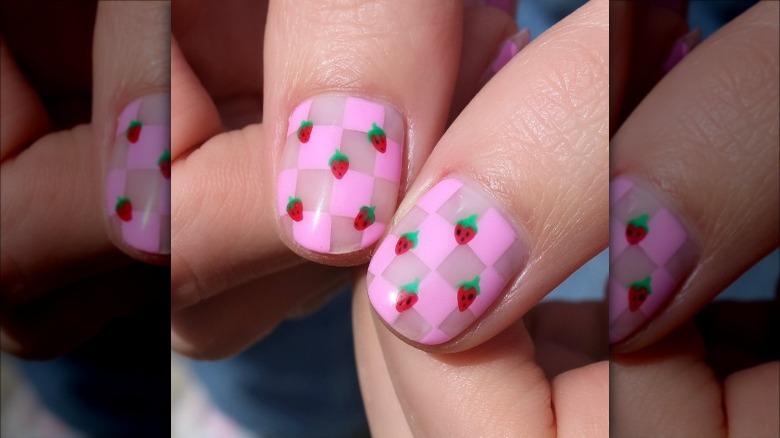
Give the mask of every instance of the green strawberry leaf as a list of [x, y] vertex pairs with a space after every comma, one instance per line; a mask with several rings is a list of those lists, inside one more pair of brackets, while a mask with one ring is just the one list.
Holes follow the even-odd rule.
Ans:
[[159, 165], [166, 161], [168, 161], [168, 163], [171, 159], [170, 151], [166, 149], [160, 157], [158, 158], [157, 163]]
[[469, 281], [463, 282], [459, 284], [458, 285], [459, 288], [462, 287], [466, 288], [467, 290], [473, 287], [476, 291], [477, 295], [481, 294], [480, 293], [480, 289], [479, 284], [480, 280], [480, 276], [476, 276], [475, 278]]
[[407, 293], [418, 294], [419, 283], [419, 279], [415, 279], [413, 282], [400, 286], [400, 290], [407, 292]]
[[475, 232], [478, 232], [478, 228], [476, 224], [477, 215], [475, 214], [474, 214], [460, 220], [455, 223], [464, 227], [469, 227], [473, 228]]
[[412, 244], [412, 248], [413, 248], [417, 247], [419, 230], [414, 231], [402, 234], [401, 237], [406, 237]]
[[332, 165], [334, 161], [342, 160], [343, 161], [349, 164], [349, 160], [347, 156], [342, 153], [341, 153], [339, 149], [335, 149], [335, 150], [334, 154], [330, 157], [328, 164]]
[[628, 224], [632, 225], [635, 227], [639, 227], [644, 228], [645, 232], [649, 232], [649, 228], [647, 222], [648, 218], [648, 214], [644, 214], [639, 216], [628, 221]]
[[116, 210], [120, 209], [125, 203], [131, 202], [130, 198], [122, 196], [119, 196], [115, 207]]
[[142, 122], [139, 120], [132, 120], [129, 125], [129, 128], [127, 129], [131, 129], [142, 126]]
[[369, 142], [372, 142], [372, 137], [375, 135], [381, 138], [382, 137], [386, 137], [385, 131], [375, 123], [372, 123], [372, 127], [367, 133], [367, 137]]
[[372, 224], [375, 220], [375, 206], [362, 206], [360, 209], [361, 212], [365, 212], [366, 216], [366, 217]]
[[650, 286], [651, 278], [648, 274], [643, 280], [630, 283], [629, 286], [638, 289], [642, 289], [642, 288], [646, 289], [648, 295], [652, 294], [651, 293], [651, 288]]
[[301, 201], [300, 198], [294, 197], [288, 197], [288, 203], [286, 209], [289, 210], [293, 207], [296, 202], [300, 202]]
[[303, 120], [300, 125], [299, 127], [299, 131], [307, 127], [311, 127], [313, 126], [313, 122], [310, 120]]

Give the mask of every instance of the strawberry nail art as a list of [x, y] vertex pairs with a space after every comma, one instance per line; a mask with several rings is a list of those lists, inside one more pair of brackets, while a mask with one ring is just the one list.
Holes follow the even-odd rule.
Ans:
[[610, 316], [610, 341], [614, 343], [629, 336], [659, 312], [671, 298], [695, 265], [698, 254], [697, 247], [688, 228], [679, 218], [676, 212], [655, 191], [631, 178], [619, 177], [610, 182], [610, 269], [609, 292]]
[[142, 97], [130, 103], [120, 114], [117, 121], [112, 151], [107, 168], [105, 199], [109, 223], [116, 234], [131, 247], [144, 252], [158, 254], [170, 254], [170, 189], [171, 167], [170, 140], [170, 96], [167, 92]]
[[396, 332], [414, 342], [429, 345], [441, 344], [458, 336], [488, 310], [504, 290], [508, 282], [516, 276], [524, 266], [528, 252], [525, 236], [514, 227], [501, 207], [476, 184], [457, 177], [450, 177], [441, 181], [424, 194], [388, 234], [376, 251], [369, 265], [367, 279], [369, 299], [377, 314]]
[[396, 299], [396, 311], [400, 313], [410, 309], [417, 302], [418, 298], [419, 279], [416, 279], [412, 282], [400, 287]]
[[418, 240], [417, 237], [420, 231], [412, 231], [414, 232], [403, 233], [399, 238], [396, 244], [395, 251], [396, 255], [400, 255], [405, 253], [411, 249], [415, 248]]
[[283, 228], [297, 245], [318, 253], [339, 254], [357, 251], [374, 245], [383, 233], [396, 208], [404, 150], [405, 124], [401, 114], [388, 104], [358, 97], [335, 95], [322, 95], [308, 99], [295, 108], [289, 119], [286, 143], [282, 153], [277, 182], [277, 209]]

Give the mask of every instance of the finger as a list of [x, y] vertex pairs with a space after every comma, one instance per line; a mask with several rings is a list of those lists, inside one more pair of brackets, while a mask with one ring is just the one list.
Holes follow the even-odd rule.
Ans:
[[555, 408], [557, 432], [557, 436], [574, 436], [597, 437], [609, 436], [609, 387], [609, 364], [606, 360], [574, 369], [557, 376], [552, 382], [552, 402]]
[[170, 137], [170, 3], [166, 1], [146, 2], [108, 2], [99, 4], [95, 32], [93, 56], [94, 72], [94, 100], [93, 109], [94, 139], [104, 172], [105, 193], [100, 204], [110, 236], [118, 247], [130, 255], [145, 261], [167, 264], [170, 251], [170, 182], [171, 162]]
[[[354, 338], [358, 375], [363, 401], [372, 436], [380, 437], [409, 437], [414, 436], [406, 419], [403, 408], [400, 404], [388, 369], [385, 360], [377, 332], [374, 327], [371, 313], [367, 311], [366, 302], [362, 289], [356, 288], [353, 292], [353, 299], [352, 313]], [[364, 280], [359, 277], [358, 282], [364, 284]]]
[[1, 226], [0, 277], [2, 281], [2, 307], [6, 309], [43, 295], [58, 287], [125, 264], [127, 259], [115, 251], [102, 230], [100, 212], [94, 208], [94, 200], [100, 197], [94, 181], [91, 165], [93, 161], [92, 134], [88, 127], [80, 126], [71, 130], [59, 132], [43, 137], [13, 160], [4, 163], [0, 178]]
[[[254, 123], [240, 131], [226, 133], [210, 139], [184, 160], [174, 163], [177, 175], [173, 185], [174, 212], [173, 218], [172, 305], [174, 309], [182, 308], [219, 293], [281, 269], [286, 269], [303, 261], [283, 244], [276, 228], [266, 225], [275, 221], [276, 213], [266, 207], [274, 202], [273, 179], [257, 176], [257, 167], [246, 159], [255, 150], [266, 150], [262, 128]], [[214, 79], [226, 75], [218, 65], [211, 66], [199, 57], [193, 56], [193, 67], [218, 105], [229, 108], [229, 93], [250, 93], [241, 88], [231, 91], [222, 86]], [[173, 103], [174, 131], [197, 132], [206, 123], [198, 123], [188, 116], [177, 119], [177, 108], [191, 108], [190, 105], [177, 106], [179, 84], [189, 84], [190, 79], [177, 77], [177, 59], [175, 47], [173, 53]], [[175, 17], [175, 27], [189, 29], [203, 23], [199, 20]], [[484, 13], [494, 18], [479, 21], [484, 25], [499, 23], [507, 17], [497, 18], [488, 13]], [[182, 149], [191, 148], [194, 141], [182, 141]], [[174, 150], [177, 146], [178, 138], [174, 137]], [[219, 21], [228, 19], [220, 15]], [[231, 11], [223, 11], [229, 17]], [[239, 192], [234, 188], [243, 187]]]
[[780, 392], [780, 363], [774, 361], [735, 373], [724, 382], [724, 401], [730, 436], [765, 436], [780, 436], [780, 402], [778, 396]]
[[44, 135], [50, 128], [47, 114], [43, 105], [38, 96], [19, 69], [4, 39], [0, 39], [0, 161], [4, 161], [15, 154], [38, 138]]
[[276, 176], [278, 224], [285, 243], [294, 251], [308, 259], [329, 264], [356, 265], [366, 261], [370, 250], [383, 232], [396, 207], [398, 196], [414, 178], [446, 123], [460, 52], [462, 2], [451, 0], [444, 2], [383, 2], [366, 4], [361, 2], [271, 2], [265, 48], [265, 83], [274, 85], [267, 87], [264, 101], [265, 139], [269, 149], [254, 148], [248, 160], [266, 165], [255, 166], [258, 179]]
[[[692, 316], [717, 293], [778, 245], [778, 125], [778, 3], [760, 3], [704, 42], [660, 82], [619, 130], [612, 142], [614, 180], [611, 184], [610, 338], [611, 342], [626, 341], [618, 348], [635, 349], [655, 341]], [[734, 54], [725, 62], [725, 53]]]
[[198, 146], [221, 131], [221, 120], [213, 101], [192, 70], [185, 59], [175, 38], [171, 36], [171, 147], [171, 153], [173, 162], [190, 148]]
[[430, 156], [401, 207], [385, 240], [380, 244], [369, 265], [369, 295], [374, 309], [390, 328], [415, 345], [441, 352], [469, 349], [506, 329], [545, 295], [606, 245], [607, 159], [607, 51], [608, 3], [597, 1], [586, 4], [525, 48], [487, 84], [449, 129]]
[[171, 316], [171, 343], [174, 350], [189, 357], [201, 359], [213, 359], [224, 358], [238, 353], [273, 330], [283, 318], [292, 313], [300, 313], [298, 308], [315, 298], [328, 297], [347, 283], [349, 273], [342, 269], [307, 263], [286, 270], [282, 270], [226, 291], [189, 307], [174, 312]]
[[[486, 429], [496, 436], [514, 436], [523, 431], [524, 435], [538, 437], [555, 436], [555, 424], [549, 384], [542, 371], [533, 361], [534, 350], [530, 337], [524, 327], [519, 323], [487, 342], [469, 351], [447, 355], [430, 354], [413, 348], [381, 328], [381, 324], [374, 322], [387, 366], [398, 398], [413, 436], [481, 436]], [[357, 309], [353, 314], [368, 311], [368, 301], [364, 295], [365, 280], [361, 279], [357, 284], [353, 304]], [[359, 369], [362, 365], [364, 351], [356, 350]], [[355, 332], [373, 329], [369, 326], [356, 326]], [[535, 418], [530, 423], [527, 418]]]
[[712, 371], [704, 361], [705, 353], [700, 338], [693, 324], [687, 324], [660, 342], [640, 351], [623, 355], [612, 355], [610, 362], [610, 433], [616, 436], [694, 436], [723, 437], [727, 436], [721, 388]]
[[465, 7], [463, 19], [463, 38], [462, 49], [453, 99], [449, 114], [448, 125], [452, 122], [484, 84], [530, 41], [530, 33], [527, 29], [522, 33], [518, 34], [516, 25], [513, 18], [495, 7], [490, 7], [478, 4]]

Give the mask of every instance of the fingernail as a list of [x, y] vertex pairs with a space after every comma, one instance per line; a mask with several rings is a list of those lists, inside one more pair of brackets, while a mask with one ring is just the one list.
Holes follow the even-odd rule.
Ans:
[[502, 68], [518, 53], [530, 42], [530, 33], [529, 29], [525, 28], [508, 38], [502, 43], [496, 56], [483, 74], [481, 81], [483, 85], [488, 81]]
[[170, 254], [170, 168], [171, 164], [170, 147], [170, 96], [167, 92], [144, 96], [132, 102], [121, 112], [117, 122], [113, 148], [106, 181], [106, 206], [110, 224], [117, 234], [131, 247], [144, 252], [156, 254]]
[[662, 67], [664, 73], [668, 73], [673, 68], [698, 45], [701, 39], [701, 34], [699, 28], [694, 28], [693, 30], [679, 38], [674, 44], [669, 54]]
[[514, 278], [524, 266], [528, 253], [526, 242], [517, 231], [502, 208], [475, 184], [459, 177], [450, 177], [441, 181], [424, 194], [400, 220], [379, 246], [369, 265], [367, 279], [369, 300], [377, 313], [394, 331], [412, 341], [427, 345], [434, 345], [446, 342], [461, 334], [493, 304], [502, 292], [510, 279]]
[[610, 313], [610, 342], [614, 343], [626, 338], [659, 312], [673, 296], [684, 279], [694, 267], [698, 252], [697, 247], [688, 228], [679, 218], [676, 212], [672, 209], [652, 190], [627, 177], [619, 177], [610, 182], [610, 272], [609, 291]]
[[277, 206], [284, 230], [302, 247], [319, 253], [339, 254], [352, 252], [372, 246], [383, 233], [396, 208], [403, 157], [405, 130], [405, 122], [400, 113], [388, 104], [363, 98], [338, 95], [321, 95], [305, 101], [296, 107], [290, 117], [277, 186]]

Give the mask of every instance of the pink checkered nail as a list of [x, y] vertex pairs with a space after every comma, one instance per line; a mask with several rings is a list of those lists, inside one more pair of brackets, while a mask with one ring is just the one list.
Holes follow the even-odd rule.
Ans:
[[170, 146], [170, 96], [167, 92], [142, 97], [130, 103], [121, 113], [117, 121], [114, 144], [108, 169], [105, 197], [107, 215], [114, 230], [129, 246], [147, 253], [170, 254], [170, 219], [171, 193], [170, 174], [171, 163]]
[[296, 107], [290, 116], [277, 186], [277, 208], [283, 227], [298, 245], [319, 253], [337, 254], [353, 252], [373, 245], [383, 233], [396, 208], [403, 159], [405, 124], [400, 113], [387, 104], [356, 97], [337, 95], [321, 95], [305, 101]]
[[428, 345], [442, 344], [459, 335], [485, 312], [498, 297], [510, 279], [514, 278], [525, 263], [528, 252], [527, 246], [500, 208], [474, 184], [455, 177], [450, 177], [441, 181], [423, 195], [380, 244], [369, 265], [367, 279], [369, 298], [376, 312], [397, 332], [412, 341]]
[[626, 177], [618, 177], [610, 183], [610, 273], [609, 288], [610, 322], [610, 342], [617, 342], [631, 334], [653, 316], [665, 305], [694, 266], [697, 258], [698, 250], [687, 227], [678, 219], [676, 214], [651, 190]]

